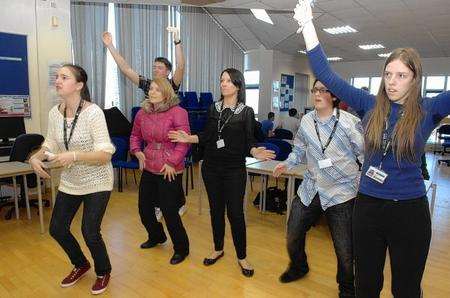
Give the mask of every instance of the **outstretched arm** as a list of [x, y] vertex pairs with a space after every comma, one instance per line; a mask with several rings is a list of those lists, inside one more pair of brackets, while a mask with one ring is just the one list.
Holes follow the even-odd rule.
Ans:
[[311, 67], [316, 78], [321, 82], [334, 94], [341, 100], [346, 102], [354, 109], [359, 112], [365, 113], [372, 108], [375, 102], [375, 97], [364, 91], [352, 86], [333, 71], [328, 62], [327, 58], [320, 45], [312, 19], [312, 10], [308, 0], [299, 0], [299, 4], [296, 5], [294, 18], [297, 20], [300, 27], [297, 32], [302, 32], [305, 42], [308, 56]]
[[122, 73], [135, 84], [138, 85], [139, 83], [139, 76], [130, 66], [120, 54], [114, 46], [112, 42], [112, 37], [111, 33], [107, 32], [103, 32], [102, 39], [105, 46], [108, 49], [117, 65]]
[[176, 69], [173, 75], [173, 81], [178, 87], [182, 83], [185, 69], [185, 59], [182, 47], [180, 36], [180, 29], [176, 27], [168, 27], [167, 30], [173, 34], [173, 39], [175, 43], [175, 53], [176, 65]]

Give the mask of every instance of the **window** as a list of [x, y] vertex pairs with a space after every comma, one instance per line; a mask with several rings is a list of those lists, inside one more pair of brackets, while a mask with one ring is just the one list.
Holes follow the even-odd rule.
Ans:
[[259, 92], [260, 72], [258, 71], [245, 71], [244, 74], [245, 81], [246, 87], [246, 105], [247, 105], [253, 108], [255, 115], [256, 118], [258, 118], [259, 96]]
[[427, 97], [434, 97], [445, 90], [446, 78], [445, 76], [427, 76], [425, 79], [425, 85], [424, 96]]
[[370, 82], [370, 78], [368, 77], [358, 77], [353, 79], [353, 86], [357, 88], [365, 87], [369, 88]]
[[450, 76], [447, 76], [446, 85], [446, 90], [450, 90]]
[[[107, 109], [115, 106], [120, 108], [120, 100], [118, 80], [118, 71], [117, 66], [114, 60], [109, 51], [107, 51], [106, 72], [105, 97], [104, 109], [105, 108]], [[116, 30], [115, 29], [115, 18], [114, 3], [108, 3], [108, 30], [112, 35], [113, 39], [113, 43], [115, 43]]]
[[370, 80], [370, 93], [374, 95], [378, 94], [378, 92], [381, 82], [381, 77], [372, 77]]

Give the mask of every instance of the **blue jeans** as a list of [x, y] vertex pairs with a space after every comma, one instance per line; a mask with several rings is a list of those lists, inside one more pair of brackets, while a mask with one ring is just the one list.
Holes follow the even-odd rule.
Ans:
[[352, 217], [354, 198], [348, 201], [331, 207], [323, 211], [320, 203], [320, 199], [317, 193], [313, 200], [309, 206], [305, 206], [298, 197], [293, 200], [288, 222], [287, 237], [287, 247], [290, 260], [290, 269], [299, 273], [305, 273], [308, 269], [307, 257], [305, 251], [305, 247], [306, 233], [324, 212], [326, 217], [331, 234], [337, 258], [337, 281], [339, 285], [339, 297], [355, 297], [353, 262], [352, 227]]
[[105, 245], [100, 232], [101, 224], [110, 196], [111, 192], [107, 191], [94, 193], [83, 195], [71, 195], [59, 191], [56, 200], [51, 219], [49, 231], [51, 236], [59, 243], [69, 257], [73, 265], [78, 268], [83, 266], [88, 262], [81, 249], [77, 241], [70, 231], [70, 225], [82, 202], [83, 204], [82, 233], [94, 261], [95, 269], [97, 275], [102, 276], [111, 271], [111, 266]]

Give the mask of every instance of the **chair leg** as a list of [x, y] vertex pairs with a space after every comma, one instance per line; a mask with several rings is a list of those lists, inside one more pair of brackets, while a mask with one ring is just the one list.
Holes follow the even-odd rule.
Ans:
[[125, 168], [124, 170], [125, 184], [128, 185], [127, 182], [127, 169]]
[[135, 171], [133, 168], [133, 174], [135, 183], [137, 186], [137, 181], [135, 173]]
[[193, 175], [194, 177], [193, 172], [193, 165], [191, 165], [190, 168], [191, 183], [191, 189], [194, 189], [194, 185], [193, 178], [194, 178]]
[[188, 196], [188, 188], [189, 182], [188, 184], [189, 180], [189, 171], [186, 167], [185, 171], [186, 175], [185, 186], [185, 196]]
[[122, 176], [122, 168], [118, 168], [119, 174], [119, 184], [118, 189], [119, 187], [119, 192], [123, 192], [123, 187], [122, 183], [123, 185]]

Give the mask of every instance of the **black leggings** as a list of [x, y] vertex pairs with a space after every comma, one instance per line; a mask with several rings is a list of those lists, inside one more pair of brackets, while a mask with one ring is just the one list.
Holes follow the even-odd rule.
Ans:
[[217, 251], [223, 250], [225, 229], [225, 207], [227, 211], [227, 216], [230, 223], [233, 240], [238, 259], [246, 259], [246, 229], [243, 208], [243, 201], [245, 193], [246, 179], [246, 171], [245, 167], [241, 167], [234, 169], [222, 169], [215, 167], [209, 167], [203, 163], [202, 170], [202, 175], [208, 196], [215, 249]]
[[421, 298], [421, 281], [425, 266], [431, 238], [431, 223], [429, 207], [426, 196], [416, 199], [399, 201], [379, 199], [362, 194], [358, 194], [354, 209], [353, 219], [356, 291], [356, 296], [366, 298], [379, 297], [383, 284], [383, 272], [387, 248], [390, 256], [392, 279], [392, 293], [395, 298]]

